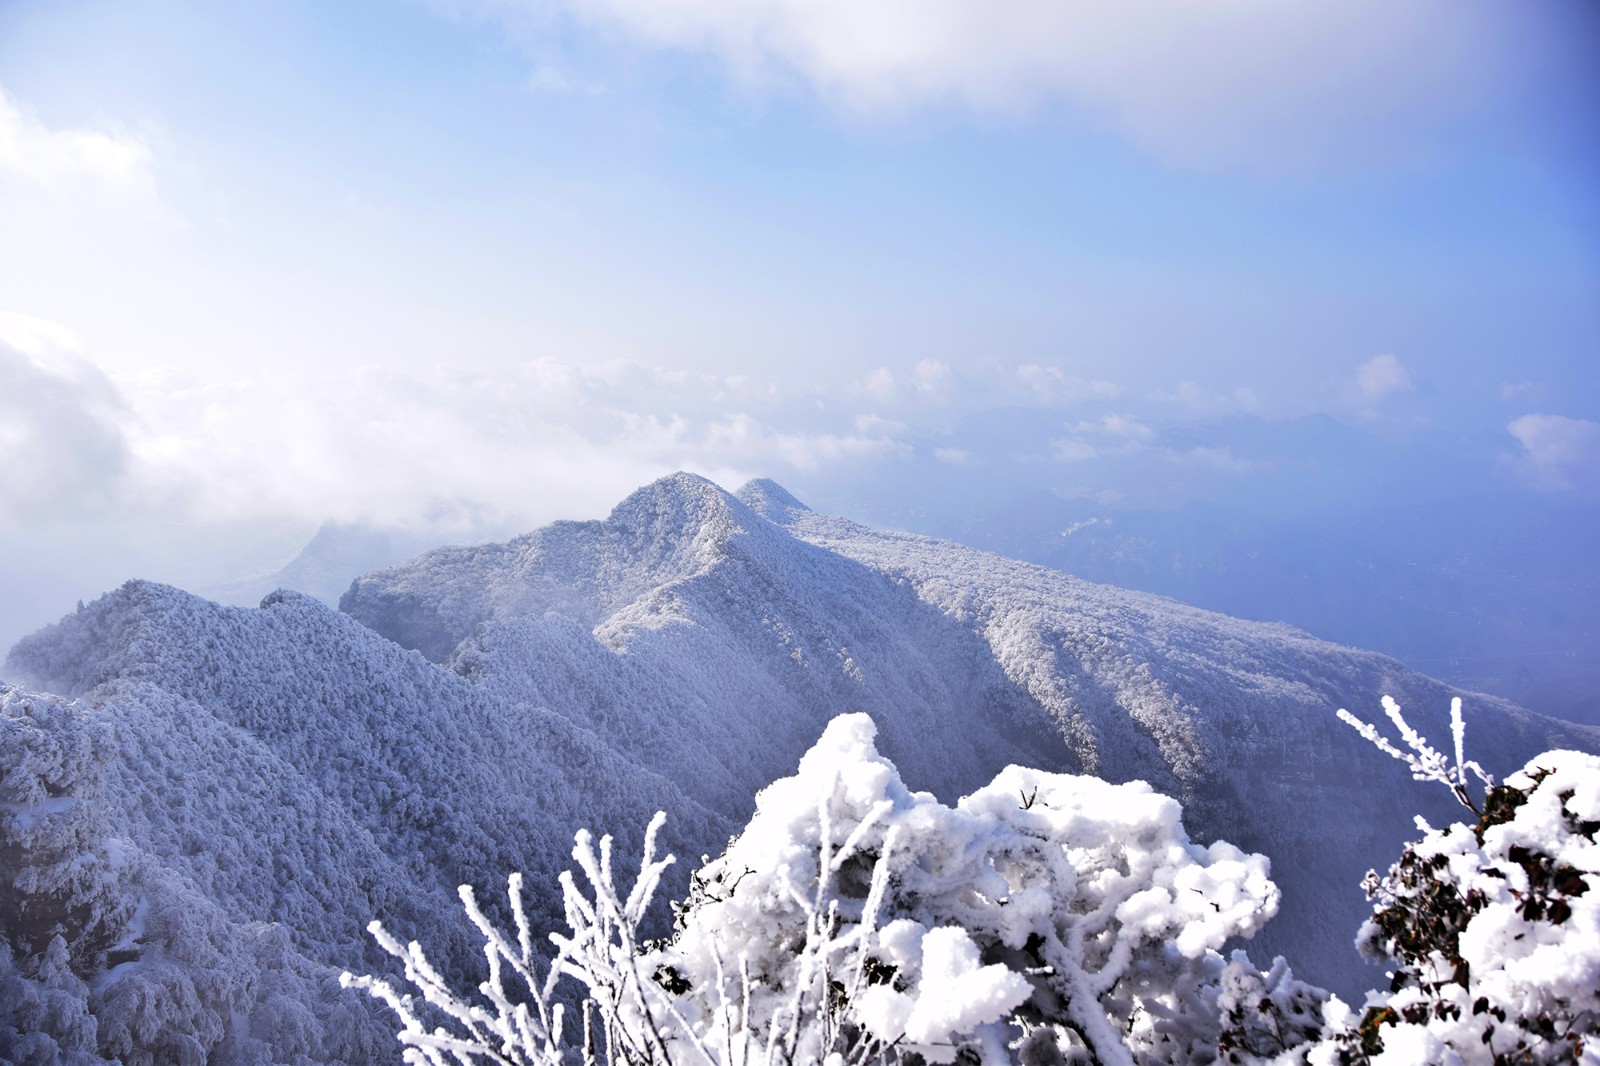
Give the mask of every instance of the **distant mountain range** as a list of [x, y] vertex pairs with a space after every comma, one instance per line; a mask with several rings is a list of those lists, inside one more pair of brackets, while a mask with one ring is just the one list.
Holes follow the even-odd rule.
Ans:
[[[389, 1061], [384, 1019], [332, 983], [338, 970], [382, 967], [362, 928], [374, 915], [457, 974], [472, 974], [474, 934], [458, 914], [454, 886], [469, 881], [487, 898], [510, 870], [526, 870], [544, 924], [557, 914], [556, 880], [580, 824], [617, 835], [628, 855], [653, 810], [669, 812], [667, 844], [691, 866], [745, 824], [757, 789], [787, 773], [835, 714], [865, 709], [908, 784], [951, 800], [1013, 763], [1148, 782], [1183, 800], [1190, 832], [1269, 854], [1285, 905], [1253, 953], [1286, 953], [1302, 975], [1352, 993], [1375, 982], [1349, 945], [1368, 907], [1357, 885], [1365, 870], [1393, 861], [1417, 811], [1444, 821], [1452, 811], [1334, 718], [1341, 705], [1368, 716], [1386, 692], [1438, 738], [1453, 689], [1379, 654], [1326, 643], [1285, 625], [1246, 622], [926, 537], [883, 532], [811, 511], [770, 480], [731, 493], [682, 473], [636, 491], [603, 521], [558, 523], [502, 544], [440, 549], [358, 578], [335, 610], [302, 593], [271, 593], [258, 608], [224, 607], [168, 587], [133, 581], [16, 645], [5, 664], [0, 699], [0, 884], [0, 1042], [40, 1041], [126, 1061]], [[1500, 699], [1467, 694], [1470, 751], [1496, 773], [1552, 746], [1600, 750], [1600, 731], [1535, 715]]]
[[826, 472], [811, 486], [836, 508], [872, 524], [937, 536], [1121, 587], [1150, 591], [1238, 617], [1287, 622], [1327, 639], [1383, 651], [1424, 672], [1570, 720], [1600, 725], [1600, 555], [1594, 549], [1600, 501], [1525, 487], [1509, 471], [1510, 435], [1451, 434], [1441, 429], [1389, 441], [1322, 415], [1273, 421], [1242, 414], [1199, 421], [1070, 423], [1058, 413], [1019, 408], [972, 415], [947, 434], [918, 441], [911, 456], [895, 464]]

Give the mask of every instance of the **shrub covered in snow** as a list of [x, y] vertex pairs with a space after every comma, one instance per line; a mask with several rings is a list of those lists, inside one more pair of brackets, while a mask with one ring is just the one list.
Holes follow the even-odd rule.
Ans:
[[553, 1063], [561, 1054], [555, 979], [565, 974], [582, 984], [589, 1038], [613, 1062], [859, 1062], [913, 1053], [925, 1061], [1194, 1062], [1216, 1057], [1224, 982], [1268, 981], [1240, 956], [1231, 966], [1217, 952], [1229, 937], [1250, 935], [1273, 914], [1278, 896], [1264, 859], [1222, 843], [1200, 848], [1186, 837], [1178, 804], [1138, 782], [1116, 786], [1097, 779], [1011, 768], [952, 808], [905, 787], [893, 765], [876, 751], [871, 719], [853, 714], [835, 720], [792, 776], [762, 791], [751, 823], [722, 856], [699, 870], [669, 942], [640, 945], [635, 931], [665, 861], [647, 853], [639, 881], [625, 900], [611, 888], [609, 842], [597, 853], [582, 835], [575, 854], [590, 884], [586, 893], [565, 879], [569, 933], [553, 937], [556, 959], [541, 978], [529, 929], [520, 916], [515, 937], [498, 932], [465, 896], [488, 941], [487, 1004], [462, 1001], [432, 972], [419, 948], [379, 937], [448, 1025], [380, 980], [352, 977], [398, 1011], [412, 1061], [445, 1064], [458, 1058]]
[[[1361, 1015], [1337, 999], [1291, 982], [1261, 999], [1260, 1008], [1276, 1015], [1297, 1007], [1301, 1018], [1320, 1012], [1321, 1026], [1301, 1025], [1299, 1036], [1276, 1055], [1225, 1034], [1223, 1048], [1228, 1061], [1389, 1066], [1600, 1063], [1600, 892], [1589, 892], [1600, 880], [1600, 758], [1573, 751], [1547, 751], [1497, 787], [1483, 769], [1465, 759], [1460, 699], [1452, 702], [1453, 761], [1409, 726], [1395, 701], [1385, 696], [1384, 707], [1409, 751], [1399, 749], [1373, 727], [1342, 710], [1339, 715], [1383, 751], [1408, 765], [1415, 779], [1443, 784], [1475, 819], [1435, 830], [1419, 817], [1423, 838], [1410, 844], [1384, 877], [1369, 871], [1365, 886], [1376, 907], [1357, 937], [1357, 945], [1369, 958], [1392, 965], [1388, 990], [1369, 993]], [[1248, 1031], [1230, 1018], [1230, 1033]]]
[[[1425, 837], [1409, 845], [1383, 878], [1369, 873], [1367, 889], [1377, 906], [1356, 941], [1365, 954], [1394, 964], [1389, 991], [1372, 995], [1358, 1025], [1352, 1016], [1341, 1031], [1332, 1030], [1310, 1060], [1350, 1063], [1600, 1063], [1600, 758], [1575, 751], [1548, 751], [1497, 786], [1463, 758], [1459, 699], [1452, 708], [1456, 747], [1453, 764], [1408, 728], [1392, 699], [1384, 704], [1412, 753], [1379, 744], [1410, 765], [1416, 778], [1443, 782], [1477, 818], [1437, 830], [1417, 819]], [[1468, 786], [1469, 768], [1484, 786], [1481, 801]], [[1377, 743], [1376, 730], [1357, 722], [1356, 726]]]
[[819, 913], [861, 934], [867, 946], [856, 969], [836, 973], [846, 1017], [866, 1038], [948, 1062], [963, 1048], [1003, 1061], [1005, 1045], [1024, 1035], [1113, 1059], [1123, 1047], [1146, 1050], [1215, 1041], [1214, 1019], [1203, 1001], [1221, 966], [1217, 951], [1230, 936], [1251, 934], [1274, 913], [1278, 897], [1265, 858], [1219, 843], [1204, 849], [1188, 841], [1178, 803], [1137, 782], [1117, 786], [1098, 779], [1011, 767], [952, 808], [905, 788], [892, 764], [875, 750], [871, 720], [857, 714], [836, 719], [793, 775], [762, 791], [751, 824], [722, 857], [703, 868], [673, 944], [660, 953], [661, 964], [689, 989], [684, 997], [702, 1018], [739, 991], [746, 972], [755, 984], [748, 1021], [759, 1029], [782, 1017], [782, 1005], [798, 977], [792, 946]]

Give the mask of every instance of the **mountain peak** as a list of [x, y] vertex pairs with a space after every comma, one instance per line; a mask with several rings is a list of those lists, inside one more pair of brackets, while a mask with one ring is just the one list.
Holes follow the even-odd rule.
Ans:
[[679, 471], [660, 478], [630, 493], [610, 512], [609, 522], [624, 522], [629, 518], [642, 512], [670, 512], [698, 511], [708, 506], [714, 507], [731, 501], [732, 497], [722, 488], [703, 476], [683, 471]]
[[358, 577], [340, 602], [341, 609], [380, 633], [441, 663], [483, 622], [564, 613], [593, 627], [648, 593], [712, 569], [742, 550], [737, 543], [753, 537], [767, 548], [789, 536], [712, 481], [697, 475], [678, 471], [630, 493], [600, 522], [559, 522], [502, 544], [435, 550], [413, 560]]
[[769, 478], [757, 478], [748, 482], [735, 494], [738, 499], [764, 518], [783, 525], [798, 514], [811, 512], [809, 508], [775, 481]]
[[635, 549], [662, 557], [707, 558], [716, 555], [729, 536], [762, 524], [741, 501], [710, 480], [695, 474], [678, 472], [662, 478], [630, 494], [612, 510], [604, 524], [633, 544]]

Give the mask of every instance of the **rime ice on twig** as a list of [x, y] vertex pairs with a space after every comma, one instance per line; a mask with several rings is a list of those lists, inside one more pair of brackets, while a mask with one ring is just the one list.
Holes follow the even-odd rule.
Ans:
[[1341, 707], [1337, 712], [1338, 717], [1354, 728], [1378, 749], [1408, 765], [1415, 780], [1439, 782], [1449, 789], [1458, 801], [1476, 815], [1482, 815], [1479, 805], [1473, 801], [1468, 786], [1468, 770], [1474, 775], [1486, 790], [1493, 787], [1494, 782], [1478, 763], [1464, 759], [1464, 724], [1461, 698], [1453, 697], [1451, 705], [1451, 721], [1455, 758], [1453, 764], [1407, 723], [1398, 704], [1391, 696], [1382, 696], [1384, 710], [1412, 752], [1402, 752], [1372, 726]]

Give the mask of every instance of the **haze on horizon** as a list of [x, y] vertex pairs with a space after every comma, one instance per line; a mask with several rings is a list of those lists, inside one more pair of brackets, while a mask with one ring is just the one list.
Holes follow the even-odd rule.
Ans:
[[1592, 546], [1600, 474], [1600, 14], [1581, 0], [1450, 2], [1164, 3], [1149, 21], [1109, 6], [1019, 3], [1001, 23], [984, 4], [502, 0], [236, 6], [23, 0], [0, 10], [0, 646], [132, 575], [204, 588], [280, 568], [325, 521], [440, 539], [501, 536], [563, 517], [597, 517], [634, 487], [681, 468], [730, 486], [770, 475], [814, 507], [1026, 553], [990, 526], [1020, 513], [1041, 529], [1205, 506], [1329, 538], [1304, 565], [1343, 565], [1387, 548], [1398, 565], [1460, 537], [1472, 595], [1517, 598], [1537, 631], [1600, 631]]

